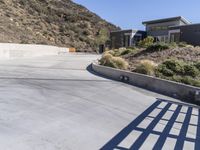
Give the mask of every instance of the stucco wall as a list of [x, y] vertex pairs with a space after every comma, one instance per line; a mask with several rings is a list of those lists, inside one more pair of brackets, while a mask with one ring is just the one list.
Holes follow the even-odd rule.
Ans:
[[4, 43], [0, 43], [0, 58], [3, 59], [17, 58], [24, 57], [32, 57], [48, 55], [58, 55], [60, 53], [67, 52], [70, 50], [67, 48], [62, 48], [54, 46], [41, 45], [25, 44], [16, 44]]

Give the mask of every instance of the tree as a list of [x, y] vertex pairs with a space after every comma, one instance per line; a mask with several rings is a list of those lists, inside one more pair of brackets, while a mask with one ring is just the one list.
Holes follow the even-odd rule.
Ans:
[[98, 33], [96, 40], [96, 44], [99, 45], [105, 44], [109, 39], [109, 34], [108, 30], [104, 28], [105, 29], [100, 29], [100, 31]]

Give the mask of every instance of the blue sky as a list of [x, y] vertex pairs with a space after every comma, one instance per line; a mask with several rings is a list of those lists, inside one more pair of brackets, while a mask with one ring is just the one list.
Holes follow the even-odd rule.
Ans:
[[74, 2], [81, 4], [97, 14], [106, 20], [118, 26], [119, 26], [123, 29], [144, 29], [144, 28], [141, 22], [144, 21], [163, 18], [178, 16], [182, 16], [194, 23], [200, 23], [200, 0], [74, 0]]

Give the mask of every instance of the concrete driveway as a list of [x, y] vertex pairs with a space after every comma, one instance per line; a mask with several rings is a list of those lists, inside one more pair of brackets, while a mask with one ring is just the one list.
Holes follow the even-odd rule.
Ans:
[[98, 57], [97, 55], [73, 54], [66, 54], [61, 56], [49, 56], [26, 59], [17, 59], [0, 61], [0, 149], [5, 150], [95, 150], [100, 148], [104, 150], [115, 149], [150, 149], [154, 148], [161, 149], [200, 149], [199, 130], [199, 109], [188, 105], [184, 105], [179, 101], [167, 97], [118, 82], [106, 79], [91, 73], [86, 69], [89, 64]]

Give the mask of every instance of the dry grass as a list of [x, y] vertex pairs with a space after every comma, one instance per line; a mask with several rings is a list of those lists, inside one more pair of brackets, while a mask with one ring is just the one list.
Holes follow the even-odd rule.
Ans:
[[155, 70], [157, 66], [157, 64], [150, 60], [141, 60], [138, 65], [137, 65], [135, 70], [133, 71], [140, 73], [148, 75], [154, 75], [155, 74]]
[[99, 64], [106, 66], [119, 69], [127, 70], [129, 66], [128, 62], [123, 59], [124, 58], [116, 57], [112, 56], [110, 53], [106, 52], [102, 57], [99, 62], [101, 63]]

